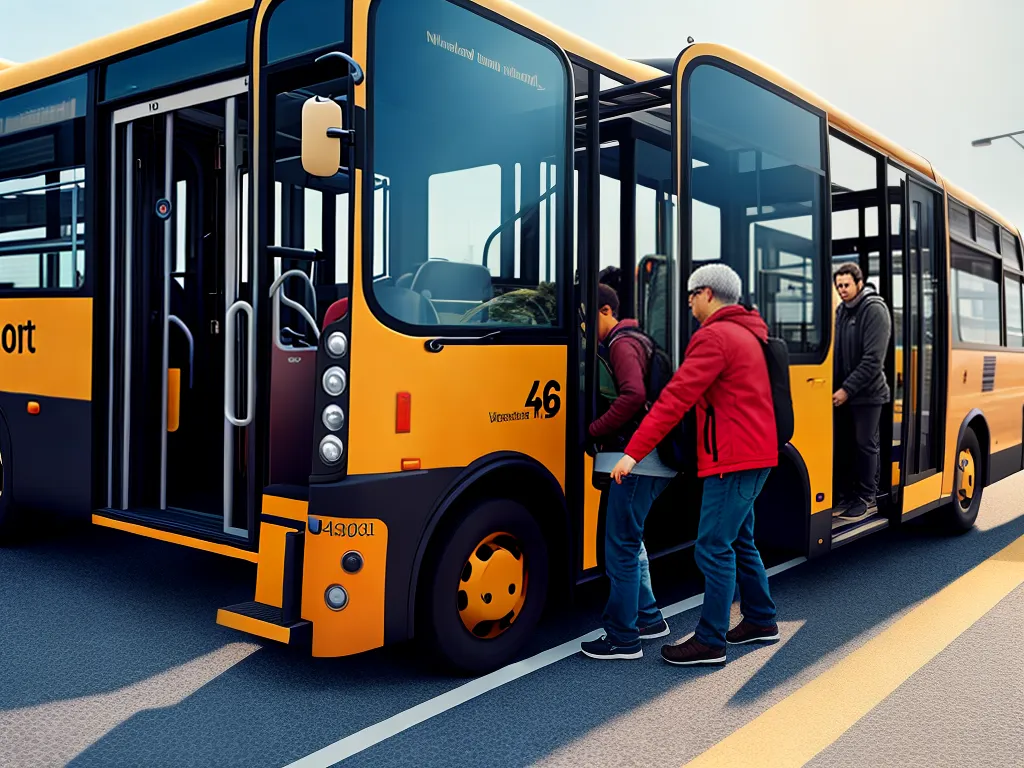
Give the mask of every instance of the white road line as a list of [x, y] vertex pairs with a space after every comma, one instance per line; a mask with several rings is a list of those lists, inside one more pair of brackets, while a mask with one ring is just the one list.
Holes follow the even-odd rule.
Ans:
[[[601, 628], [587, 634], [478, 678], [350, 735], [286, 766], [286, 768], [326, 768], [363, 751], [421, 723], [495, 689], [578, 653], [582, 642], [597, 639], [605, 633]], [[661, 613], [668, 618], [700, 606], [703, 602], [703, 593], [663, 608]], [[806, 558], [800, 557], [767, 569], [767, 575], [771, 577], [805, 562]]]

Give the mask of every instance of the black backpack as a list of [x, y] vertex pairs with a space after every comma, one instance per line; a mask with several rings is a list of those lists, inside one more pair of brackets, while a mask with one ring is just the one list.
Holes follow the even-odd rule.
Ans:
[[793, 437], [795, 422], [790, 384], [788, 346], [784, 340], [770, 336], [763, 345], [772, 395], [777, 437], [777, 444], [780, 452]]
[[[658, 346], [651, 336], [638, 328], [625, 328], [616, 332], [607, 342], [609, 348], [614, 341], [623, 336], [632, 336], [640, 339], [647, 352], [648, 362], [645, 384], [646, 403], [644, 410], [637, 418], [633, 428], [637, 428], [644, 415], [649, 411], [675, 372], [670, 356]], [[696, 472], [696, 418], [695, 409], [691, 408], [680, 423], [675, 426], [656, 447], [659, 458], [664, 465], [676, 471], [685, 471]]]

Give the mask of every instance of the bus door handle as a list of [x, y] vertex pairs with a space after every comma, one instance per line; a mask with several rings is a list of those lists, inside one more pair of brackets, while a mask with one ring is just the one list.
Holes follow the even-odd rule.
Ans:
[[[225, 371], [224, 408], [225, 418], [236, 427], [244, 427], [250, 424], [253, 418], [254, 406], [254, 369], [253, 314], [252, 307], [246, 302], [241, 300], [234, 303], [228, 310], [225, 317]], [[239, 312], [245, 312], [248, 349], [246, 371], [246, 414], [244, 418], [239, 419], [236, 412], [235, 392], [236, 376], [235, 366], [237, 349], [236, 319]]]
[[824, 378], [808, 378], [806, 382], [813, 385], [811, 386], [821, 386], [827, 383], [827, 380]]

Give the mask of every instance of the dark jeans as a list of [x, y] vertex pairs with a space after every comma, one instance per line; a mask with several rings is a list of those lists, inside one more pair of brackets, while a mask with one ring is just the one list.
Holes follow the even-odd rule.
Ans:
[[770, 595], [766, 571], [754, 541], [754, 503], [771, 470], [763, 469], [730, 473], [720, 477], [710, 477], [705, 480], [695, 559], [705, 578], [705, 589], [702, 614], [695, 632], [697, 641], [717, 649], [725, 647], [732, 603], [738, 582], [742, 615], [757, 626], [771, 626], [775, 621], [776, 607]]
[[839, 501], [854, 501], [857, 497], [869, 504], [876, 500], [879, 477], [879, 424], [882, 405], [852, 405], [846, 404], [835, 410], [835, 461], [836, 493]]
[[644, 523], [654, 501], [668, 484], [669, 479], [631, 474], [623, 477], [621, 484], [612, 483], [609, 492], [606, 514], [605, 565], [611, 587], [603, 618], [603, 627], [611, 643], [620, 646], [635, 644], [639, 639], [638, 627], [648, 627], [664, 619], [652, 591], [647, 553], [642, 539]]

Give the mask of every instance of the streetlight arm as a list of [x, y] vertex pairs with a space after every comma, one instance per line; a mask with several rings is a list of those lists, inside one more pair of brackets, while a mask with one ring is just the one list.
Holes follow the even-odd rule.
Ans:
[[1024, 130], [1022, 130], [1004, 134], [987, 137], [975, 140], [971, 143], [975, 146], [988, 146], [992, 141], [1003, 138], [1009, 138], [1019, 144], [1021, 143], [1014, 138], [1012, 138], [1018, 135], [1024, 135]]

